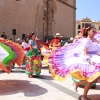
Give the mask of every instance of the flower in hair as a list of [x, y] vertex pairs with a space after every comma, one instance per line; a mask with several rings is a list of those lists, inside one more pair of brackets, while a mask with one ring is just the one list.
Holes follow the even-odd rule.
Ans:
[[81, 34], [83, 34], [86, 29], [87, 28], [82, 28], [81, 30]]

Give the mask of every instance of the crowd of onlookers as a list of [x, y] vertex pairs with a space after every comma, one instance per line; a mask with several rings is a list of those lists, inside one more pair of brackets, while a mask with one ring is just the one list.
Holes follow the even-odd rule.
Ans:
[[[12, 38], [8, 38], [5, 32], [4, 31], [1, 35], [1, 38], [7, 39], [8, 40], [13, 41]], [[19, 38], [15, 40], [17, 41], [14, 41], [20, 44], [22, 43], [21, 39]]]
[[[72, 43], [73, 39], [63, 39], [65, 40], [61, 39], [61, 45], [63, 46], [67, 44]], [[11, 38], [8, 39], [8, 38], [5, 32], [4, 31], [1, 35], [1, 38], [7, 39], [13, 41], [12, 40]], [[19, 38], [18, 38], [14, 41], [17, 43], [21, 44], [22, 42], [23, 41]], [[48, 39], [47, 38], [46, 42], [47, 44], [49, 40], [49, 42], [53, 41]]]

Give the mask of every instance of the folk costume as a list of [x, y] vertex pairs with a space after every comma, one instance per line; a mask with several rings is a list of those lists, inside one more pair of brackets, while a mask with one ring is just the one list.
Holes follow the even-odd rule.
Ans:
[[41, 60], [41, 56], [37, 46], [37, 44], [35, 40], [29, 40], [29, 43], [32, 47], [32, 49], [28, 51], [27, 55], [26, 68], [26, 73], [29, 75], [34, 75], [32, 74], [39, 75], [41, 72], [41, 65], [42, 67]]
[[[50, 66], [51, 64], [51, 69], [52, 77], [55, 79], [63, 81], [65, 80], [68, 74], [70, 74], [75, 78], [78, 80], [87, 80], [88, 82], [92, 82], [97, 78], [100, 76], [100, 56], [98, 55], [100, 52], [100, 47], [97, 42], [93, 38], [92, 40], [89, 38], [84, 38], [80, 41], [77, 41], [74, 43], [69, 44], [66, 48], [66, 46], [61, 48], [53, 55], [52, 56], [50, 60], [49, 58]], [[86, 56], [85, 57], [83, 49], [86, 48], [88, 49], [88, 55]], [[90, 62], [93, 62], [93, 65], [90, 64]]]

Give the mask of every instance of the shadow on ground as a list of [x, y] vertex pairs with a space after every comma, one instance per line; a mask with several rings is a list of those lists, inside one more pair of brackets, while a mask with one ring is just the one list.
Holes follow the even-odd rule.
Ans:
[[[86, 96], [89, 98], [86, 100], [100, 100], [100, 94], [96, 94], [92, 95], [93, 94]], [[82, 96], [79, 96], [78, 100], [82, 100]]]
[[[12, 73], [25, 73], [26, 68], [24, 67], [26, 66], [23, 66], [19, 67], [14, 67], [11, 72]], [[44, 69], [44, 70], [48, 70], [49, 73], [49, 67], [42, 67], [41, 70]], [[4, 73], [6, 72], [0, 69], [0, 73]]]
[[92, 94], [94, 95], [90, 94], [92, 95], [88, 95], [88, 99], [89, 98], [92, 100], [100, 100], [100, 94]]
[[31, 81], [19, 80], [0, 80], [0, 95], [9, 95], [18, 93], [22, 93], [20, 92], [24, 93], [25, 96], [31, 96], [29, 97], [42, 95], [48, 92], [47, 89], [44, 88], [39, 86], [40, 85], [33, 84], [29, 82]]
[[47, 70], [49, 70], [49, 67], [47, 65], [46, 67], [42, 67], [42, 69]]
[[43, 75], [40, 74], [39, 76], [34, 75], [33, 79], [34, 78], [36, 78], [46, 80], [53, 80], [53, 78], [51, 76]]

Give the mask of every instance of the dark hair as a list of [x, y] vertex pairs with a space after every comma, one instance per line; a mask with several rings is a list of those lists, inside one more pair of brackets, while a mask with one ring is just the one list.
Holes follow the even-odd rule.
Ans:
[[11, 38], [8, 40], [13, 40]]
[[27, 43], [28, 43], [28, 39], [29, 40], [26, 36], [23, 40]]
[[95, 27], [90, 26], [90, 27], [84, 29], [83, 32], [83, 37], [86, 37], [86, 39], [88, 35], [88, 31], [89, 31]]
[[7, 39], [7, 36], [2, 34], [1, 37], [5, 39]]
[[35, 33], [30, 34], [33, 36]]
[[35, 35], [35, 33], [31, 33], [30, 39], [31, 38], [32, 38], [33, 35]]
[[26, 37], [22, 40], [27, 40], [27, 37]]

